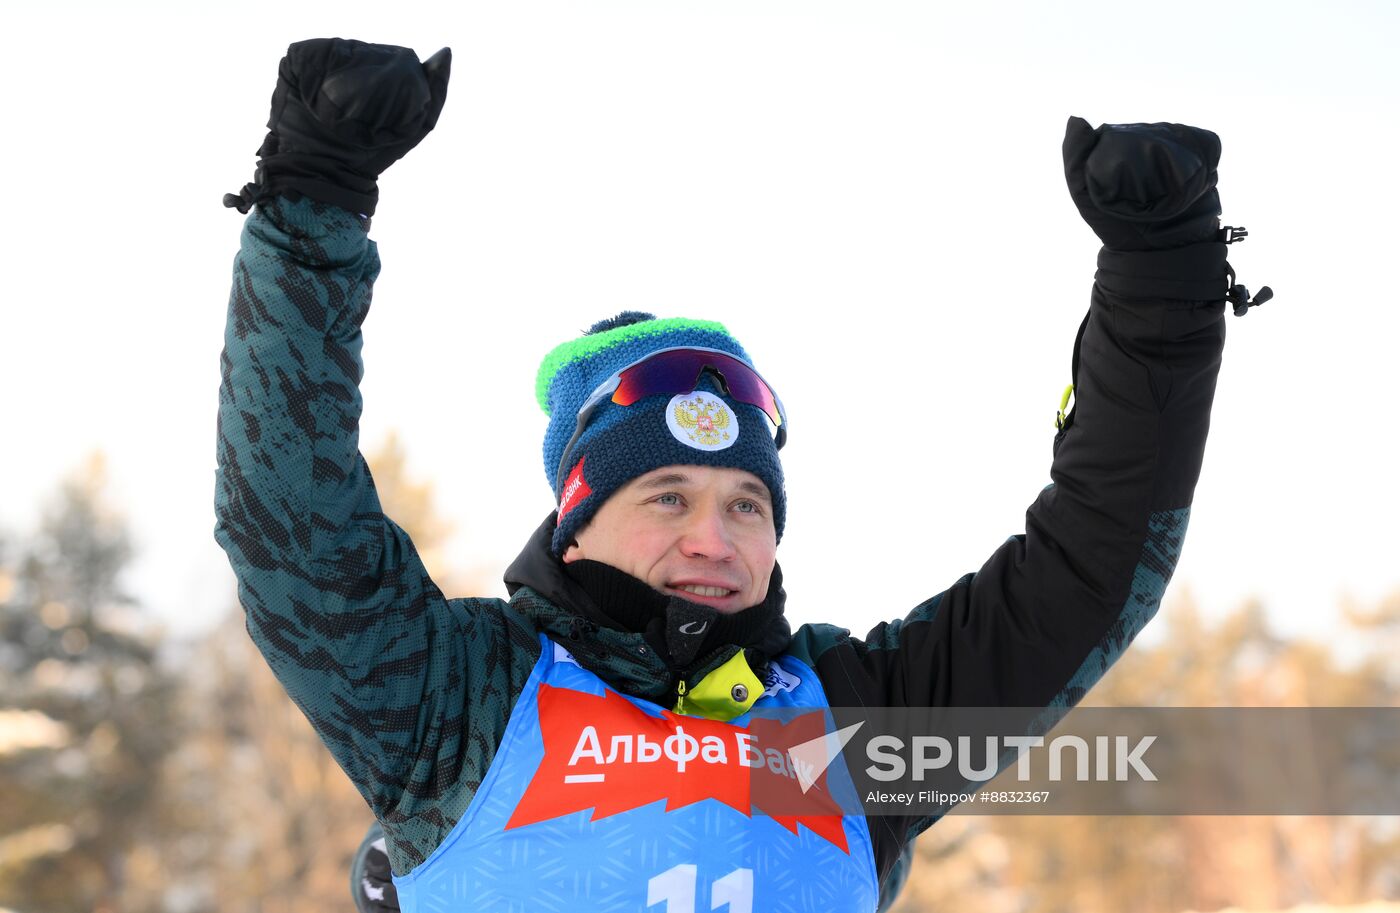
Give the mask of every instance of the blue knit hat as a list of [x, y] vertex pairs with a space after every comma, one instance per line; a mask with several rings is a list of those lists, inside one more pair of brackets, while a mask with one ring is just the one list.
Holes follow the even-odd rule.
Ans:
[[544, 358], [536, 378], [536, 396], [549, 419], [543, 447], [544, 468], [560, 511], [551, 549], [559, 556], [613, 492], [644, 473], [669, 465], [717, 466], [748, 470], [765, 483], [772, 498], [775, 530], [781, 540], [785, 519], [783, 476], [771, 422], [761, 408], [724, 395], [720, 384], [706, 371], [696, 390], [676, 395], [654, 394], [625, 407], [605, 399], [592, 413], [582, 433], [569, 452], [567, 467], [559, 467], [566, 447], [575, 434], [580, 408], [599, 385], [628, 365], [652, 353], [675, 347], [699, 347], [721, 350], [752, 366], [749, 356], [720, 323], [682, 318], [660, 319], [642, 312], [626, 312], [594, 325], [579, 339], [557, 346]]

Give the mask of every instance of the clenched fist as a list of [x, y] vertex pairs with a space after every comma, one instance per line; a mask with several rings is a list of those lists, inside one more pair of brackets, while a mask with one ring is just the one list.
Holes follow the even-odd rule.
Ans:
[[290, 191], [367, 215], [373, 214], [378, 198], [377, 176], [418, 144], [436, 124], [445, 100], [452, 54], [447, 47], [420, 63], [414, 50], [331, 37], [293, 43], [281, 61], [268, 124], [269, 131], [260, 149], [256, 178], [237, 195], [225, 195], [224, 204], [245, 213], [257, 201]]
[[1216, 184], [1221, 145], [1218, 135], [1210, 131], [1180, 124], [1105, 124], [1095, 129], [1079, 117], [1068, 119], [1063, 146], [1064, 167], [1070, 193], [1080, 213], [1108, 249], [1119, 251], [1167, 250], [1218, 238], [1220, 202]]

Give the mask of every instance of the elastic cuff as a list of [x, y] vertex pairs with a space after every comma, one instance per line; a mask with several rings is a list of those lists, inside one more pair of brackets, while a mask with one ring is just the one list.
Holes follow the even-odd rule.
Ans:
[[305, 153], [281, 152], [259, 160], [255, 178], [270, 194], [296, 191], [316, 201], [331, 204], [360, 215], [373, 216], [378, 198], [377, 176], [363, 175], [335, 159]]
[[272, 175], [263, 184], [268, 195], [299, 193], [315, 201], [334, 205], [354, 214], [369, 217], [374, 214], [377, 204], [378, 192], [376, 187], [372, 194], [353, 191], [327, 181], [304, 177], [287, 177]]
[[1224, 300], [1227, 289], [1226, 263], [1227, 245], [1219, 242], [1204, 242], [1165, 251], [1123, 252], [1104, 248], [1099, 251], [1096, 281], [1107, 293], [1131, 297], [1162, 298], [1200, 301]]

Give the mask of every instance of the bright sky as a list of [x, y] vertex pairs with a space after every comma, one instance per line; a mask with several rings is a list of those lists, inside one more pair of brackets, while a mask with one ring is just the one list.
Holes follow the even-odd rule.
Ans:
[[1161, 5], [1108, 3], [510, 1], [486, 4], [349, 3], [6, 4], [0, 14], [6, 107], [3, 317], [0, 321], [0, 527], [13, 536], [30, 527], [41, 497], [93, 447], [107, 451], [117, 503], [130, 514], [142, 553], [130, 587], [181, 634], [201, 630], [231, 605], [233, 578], [212, 537], [215, 423], [224, 309], [242, 219], [218, 200], [250, 179], [279, 59], [289, 41], [326, 34], [455, 52], [451, 93], [438, 130], [385, 177], [374, 231], [385, 266], [366, 325], [363, 441], [371, 448], [397, 428], [413, 475], [436, 482], [440, 510], [457, 525], [455, 564], [498, 574], [551, 505], [539, 454], [545, 420], [531, 397], [539, 357], [595, 320], [629, 308], [725, 321], [779, 390], [790, 412], [788, 532], [780, 549], [794, 621], [833, 621], [861, 631], [945, 588], [1023, 526], [1023, 511], [1048, 480], [1054, 414], [1092, 279], [1097, 244], [1063, 189], [1059, 147], [1066, 115], [1101, 121], [1178, 120], [1221, 133], [1224, 220], [1252, 230], [1230, 258], [1251, 290], [1269, 283], [1278, 297], [1244, 319], [1232, 318], [1202, 480], [1177, 581], [1216, 614], [1258, 595], [1282, 631], [1323, 635], [1336, 626], [1343, 593], [1365, 604], [1400, 586], [1395, 397], [1400, 311], [1393, 270], [1400, 116], [1400, 7], [1383, 3], [1208, 2]]

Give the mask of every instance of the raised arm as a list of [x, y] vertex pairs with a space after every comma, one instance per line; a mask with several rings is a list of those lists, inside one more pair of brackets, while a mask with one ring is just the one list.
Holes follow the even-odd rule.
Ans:
[[[1154, 613], [1178, 560], [1202, 460], [1225, 332], [1226, 248], [1219, 235], [1216, 171], [1219, 139], [1207, 131], [1176, 125], [1110, 125], [1097, 130], [1072, 117], [1063, 143], [1066, 175], [1075, 204], [1104, 243], [1087, 313], [1073, 351], [1075, 406], [1055, 439], [1051, 486], [1042, 490], [1027, 512], [1025, 532], [1004, 542], [982, 567], [898, 621], [877, 625], [862, 642], [826, 625], [798, 631], [798, 644], [836, 691], [828, 696], [834, 706], [1048, 707], [1073, 705], [1109, 667]], [[905, 840], [929, 821], [906, 821], [911, 833], [876, 835], [884, 873]]]
[[429, 578], [407, 535], [383, 514], [358, 442], [361, 331], [380, 263], [363, 214], [374, 210], [376, 174], [426, 135], [438, 116], [447, 79], [446, 51], [422, 66], [410, 50], [319, 39], [293, 45], [283, 62], [256, 181], [225, 201], [249, 214], [234, 267], [220, 386], [215, 534], [236, 573], [250, 633], [277, 676], [381, 819], [399, 822], [404, 844], [395, 861], [412, 861], [416, 845], [431, 847], [441, 835], [413, 830], [417, 804], [442, 803], [442, 791], [465, 783], [458, 768], [474, 759], [465, 742], [470, 706], [487, 691], [488, 664], [474, 661], [496, 629], [479, 614], [448, 603]]
[[[932, 610], [937, 646], [917, 626], [902, 634], [897, 652], [915, 661], [902, 675], [929, 690], [911, 697], [952, 706], [1068, 706], [1102, 676], [1155, 612], [1178, 560], [1202, 461], [1225, 333], [1226, 245], [1218, 239], [1220, 203], [1215, 180], [1221, 144], [1214, 133], [1180, 125], [1107, 125], [1096, 131], [1076, 117], [1067, 126], [1063, 154], [1070, 193], [1081, 214], [1103, 241], [1089, 309], [1075, 344], [1072, 367], [1076, 403], [1055, 440], [1052, 481], [1026, 512], [1026, 532], [1003, 543], [979, 572], [956, 585]], [[875, 638], [887, 642], [888, 628]]]

